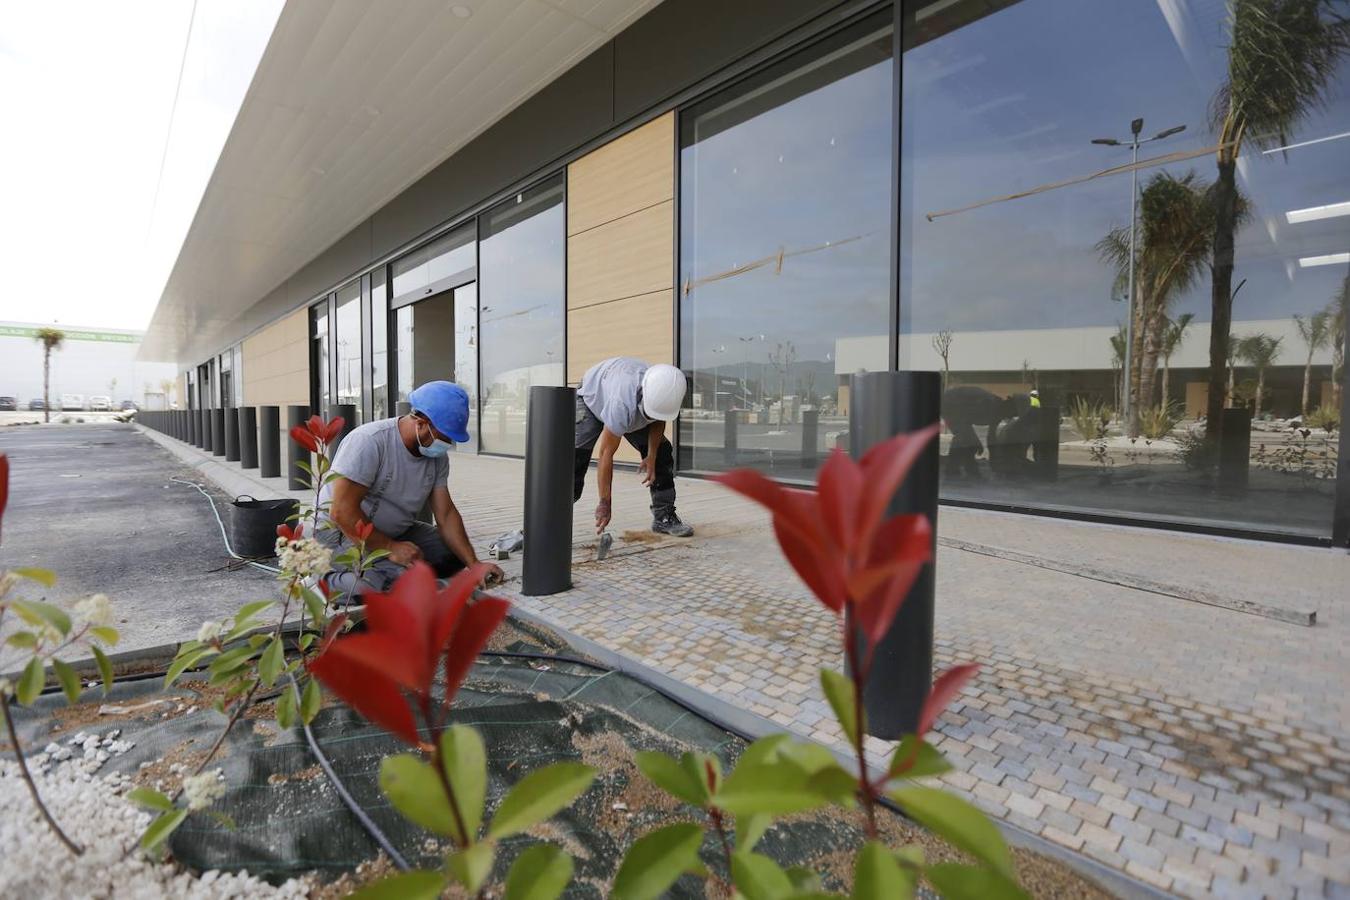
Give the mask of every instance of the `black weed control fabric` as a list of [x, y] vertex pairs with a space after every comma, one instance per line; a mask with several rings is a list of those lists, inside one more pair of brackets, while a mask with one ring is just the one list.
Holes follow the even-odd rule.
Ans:
[[[677, 753], [690, 748], [717, 754], [727, 766], [744, 750], [744, 742], [623, 674], [554, 661], [484, 657], [457, 698], [452, 721], [478, 728], [486, 744], [490, 768], [489, 813], [510, 785], [535, 768], [558, 761], [583, 761], [600, 767], [603, 773], [575, 805], [530, 835], [507, 840], [499, 850], [494, 880], [500, 880], [521, 848], [542, 838], [559, 844], [576, 858], [575, 876], [566, 897], [603, 897], [628, 845], [652, 828], [698, 815], [654, 795], [631, 763], [632, 752], [645, 749]], [[319, 770], [300, 729], [279, 733], [267, 704], [256, 719], [245, 718], [236, 725], [212, 768], [223, 768], [229, 791], [212, 809], [228, 818], [228, 824], [204, 813], [192, 814], [171, 838], [172, 856], [193, 869], [244, 869], [277, 881], [315, 869], [327, 880], [377, 856], [377, 848]], [[350, 792], [413, 866], [436, 867], [449, 847], [397, 814], [378, 789], [380, 759], [409, 749], [341, 705], [326, 707], [311, 726], [336, 772]], [[104, 734], [117, 727], [136, 747], [106, 764], [105, 771], [136, 773], [142, 762], [205, 751], [215, 739], [225, 720], [190, 689], [191, 674], [165, 694], [158, 679], [117, 684], [109, 698], [90, 701], [129, 707], [167, 697], [171, 702], [146, 709], [136, 717], [103, 720], [64, 730]], [[786, 865], [820, 858], [834, 850], [857, 846], [858, 834], [837, 822], [798, 820], [789, 828], [772, 828], [758, 848]], [[50, 695], [22, 720], [24, 739], [44, 747], [63, 704]], [[702, 897], [704, 883], [686, 876], [671, 896]], [[720, 872], [722, 862], [710, 854], [704, 862]], [[178, 704], [200, 707], [189, 716]]]

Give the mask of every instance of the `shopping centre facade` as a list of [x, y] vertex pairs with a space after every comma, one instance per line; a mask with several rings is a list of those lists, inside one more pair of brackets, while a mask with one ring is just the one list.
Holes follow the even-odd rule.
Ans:
[[[965, 413], [982, 448], [977, 472], [945, 473], [941, 495], [950, 503], [1342, 545], [1350, 541], [1350, 466], [1336, 420], [1346, 415], [1345, 312], [1350, 240], [1350, 63], [1343, 59], [1287, 135], [1249, 140], [1240, 151], [1229, 352], [1218, 381], [1234, 414], [1247, 409], [1242, 483], [1225, 482], [1203, 436], [1210, 379], [1214, 217], [1194, 216], [1218, 179], [1211, 101], [1229, 77], [1229, 27], [1220, 4], [1058, 0], [943, 0], [899, 4], [796, 0], [545, 3], [540, 0], [483, 0], [457, 5], [286, 4], [148, 331], [141, 358], [174, 360], [193, 407], [353, 404], [362, 422], [394, 414], [415, 384], [442, 377], [464, 383], [474, 400], [473, 443], [458, 452], [521, 455], [529, 386], [575, 384], [590, 365], [615, 354], [680, 365], [692, 383], [676, 438], [679, 470], [696, 475], [752, 464], [790, 481], [809, 481], [823, 452], [848, 443], [848, 377], [859, 370], [940, 369], [953, 398], [992, 397], [1002, 411], [981, 421]], [[1153, 142], [1139, 148], [1136, 249], [1121, 262], [1132, 213], [1130, 136], [1135, 118]], [[1039, 430], [993, 468], [995, 445], [1034, 417]]]

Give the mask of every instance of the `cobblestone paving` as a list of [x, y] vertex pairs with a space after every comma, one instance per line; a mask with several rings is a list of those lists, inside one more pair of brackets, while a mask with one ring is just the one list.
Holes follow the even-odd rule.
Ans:
[[[940, 575], [936, 655], [938, 669], [969, 660], [984, 664], [981, 673], [938, 724], [936, 742], [957, 768], [943, 779], [993, 815], [1159, 887], [1182, 895], [1234, 897], [1350, 896], [1350, 759], [1344, 733], [1278, 710], [1305, 711], [1298, 677], [1283, 681], [1278, 697], [1261, 691], [1271, 661], [1248, 658], [1224, 682], [1230, 696], [1249, 696], [1251, 704], [1199, 700], [1179, 678], [1223, 655], [1188, 644], [1186, 629], [1171, 634], [1156, 621], [1197, 616], [1185, 601], [1142, 595], [1153, 611], [1151, 628], [1126, 607], [1117, 624], [1117, 655], [1130, 655], [1132, 641], [1174, 641], [1168, 654], [1178, 661], [1154, 678], [1117, 675], [1109, 653], [1098, 652], [1102, 666], [1056, 665], [1057, 657], [1011, 649], [1026, 642], [1013, 633], [1007, 641], [968, 597], [952, 598]], [[566, 594], [517, 601], [546, 618], [808, 737], [843, 746], [816, 682], [817, 668], [838, 665], [836, 625], [782, 566], [766, 529], [740, 531], [692, 546], [629, 547], [626, 556], [574, 566], [575, 588]], [[1233, 645], [1245, 647], [1253, 640], [1305, 642], [1314, 631], [1226, 611], [1202, 610], [1205, 621], [1234, 632]], [[940, 556], [939, 572], [962, 565], [995, 565], [1005, 580], [1028, 570], [996, 561], [971, 561], [952, 551]], [[1107, 596], [1078, 610], [1079, 620], [1110, 610], [1122, 588], [1110, 588]], [[1073, 615], [1054, 623], [1056, 644], [1073, 645], [1077, 626]], [[1039, 573], [1034, 579], [1060, 579], [1080, 593], [1106, 586], [1056, 573]], [[1322, 672], [1305, 673], [1307, 693], [1316, 694]], [[1002, 616], [1018, 593], [1004, 589]], [[880, 755], [890, 745], [874, 738], [869, 747]]]

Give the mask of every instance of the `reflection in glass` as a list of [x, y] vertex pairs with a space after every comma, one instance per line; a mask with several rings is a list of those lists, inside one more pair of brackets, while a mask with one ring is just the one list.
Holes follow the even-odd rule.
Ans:
[[[982, 17], [975, 4], [946, 4], [903, 33], [919, 35], [904, 54], [901, 159], [901, 367], [945, 372], [944, 497], [1325, 537], [1331, 525], [1338, 432], [1327, 429], [1346, 376], [1335, 369], [1333, 334], [1344, 333], [1345, 261], [1317, 264], [1350, 246], [1350, 217], [1334, 207], [1350, 195], [1350, 169], [1346, 165], [1350, 66], [1326, 23], [1282, 11], [1299, 5], [1242, 1], [1214, 6], [1138, 7], [1101, 0], [1026, 0]], [[1141, 168], [1131, 178], [1135, 140]], [[1234, 41], [1235, 27], [1253, 40]]]
[[470, 224], [435, 240], [394, 262], [391, 267], [393, 278], [393, 296], [396, 300], [409, 296], [427, 296], [447, 287], [454, 286], [454, 276], [464, 274], [458, 281], [472, 280], [475, 261], [474, 226]]
[[693, 408], [681, 415], [680, 466], [706, 471], [750, 464], [789, 479], [814, 477], [808, 469], [848, 426], [847, 376], [860, 369], [886, 369], [888, 361], [892, 97], [891, 31], [887, 15], [833, 38], [686, 111], [681, 119], [681, 366], [692, 374]]
[[401, 307], [395, 313], [397, 376], [397, 399], [406, 402], [412, 390], [423, 383], [436, 380], [452, 380], [462, 385], [469, 394], [470, 406], [469, 431], [472, 439], [465, 449], [476, 450], [477, 369], [476, 342], [476, 285], [469, 284], [452, 291], [446, 291], [419, 302]]
[[336, 402], [342, 404], [354, 404], [356, 408], [357, 424], [361, 423], [361, 395], [362, 391], [361, 370], [361, 322], [360, 305], [361, 293], [359, 280], [347, 285], [337, 291], [333, 336], [335, 344], [337, 369]]
[[318, 405], [314, 413], [326, 412], [331, 400], [329, 385], [329, 349], [328, 300], [311, 307], [311, 366], [313, 390], [312, 402]]
[[563, 181], [559, 176], [501, 203], [481, 218], [480, 270], [483, 398], [481, 447], [489, 452], [520, 455], [524, 453], [526, 404], [530, 385], [564, 385], [563, 313], [565, 290], [565, 262]]
[[372, 408], [374, 421], [387, 418], [392, 414], [389, 407], [388, 362], [388, 318], [387, 283], [385, 269], [381, 268], [371, 274], [371, 332], [372, 342], [369, 375], [372, 387]]

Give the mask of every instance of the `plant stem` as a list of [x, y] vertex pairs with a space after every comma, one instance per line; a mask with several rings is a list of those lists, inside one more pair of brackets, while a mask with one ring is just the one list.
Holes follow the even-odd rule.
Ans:
[[36, 785], [31, 776], [12, 720], [7, 696], [0, 691], [0, 716], [3, 716], [10, 741], [24, 781], [36, 806], [52, 831], [74, 855], [82, 855], [83, 849], [69, 838], [54, 819], [41, 798]]
[[715, 828], [726, 859], [728, 878], [731, 878], [732, 850], [725, 828], [722, 811], [715, 807], [709, 807], [709, 814]]
[[854, 749], [858, 767], [859, 797], [864, 809], [866, 818], [865, 833], [868, 840], [875, 840], [878, 835], [876, 820], [876, 793], [867, 764], [865, 742], [865, 714], [863, 694], [867, 673], [858, 655], [856, 627], [851, 607], [846, 606], [844, 617], [844, 642], [847, 665], [854, 689], [854, 714], [855, 724]]
[[432, 758], [431, 762], [447, 798], [459, 833], [464, 839], [461, 849], [468, 848], [474, 841], [474, 836], [469, 833], [452, 785], [445, 771], [442, 758], [441, 739], [443, 728], [439, 723], [433, 724], [430, 701], [424, 697], [420, 699], [423, 719], [432, 725]]

